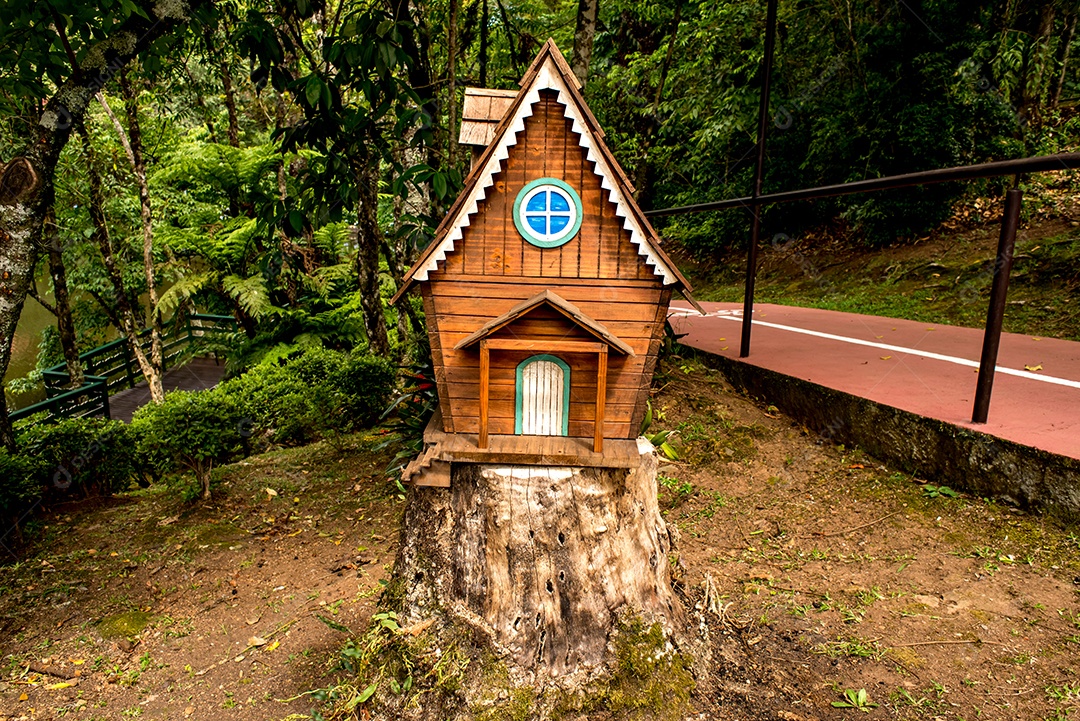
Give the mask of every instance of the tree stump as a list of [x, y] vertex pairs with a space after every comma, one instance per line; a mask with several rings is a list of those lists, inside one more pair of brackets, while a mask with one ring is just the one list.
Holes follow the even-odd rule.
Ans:
[[[392, 581], [382, 601], [383, 613], [391, 612], [407, 644], [396, 642], [397, 660], [368, 663], [368, 671], [399, 692], [377, 695], [371, 707], [377, 716], [407, 718], [544, 718], [556, 707], [580, 713], [599, 708], [671, 705], [672, 684], [681, 685], [684, 699], [692, 685], [687, 660], [675, 647], [685, 615], [670, 583], [671, 538], [657, 505], [656, 459], [649, 448], [636, 469], [620, 469], [454, 464], [450, 489], [413, 488], [405, 514], [400, 548]], [[442, 688], [440, 701], [409, 702], [409, 694], [399, 691], [405, 683], [420, 685], [424, 657], [430, 670], [436, 657], [461, 672], [451, 688]], [[367, 648], [389, 648], [376, 642], [370, 631]], [[439, 685], [429, 670], [427, 686]], [[442, 657], [452, 652], [456, 660], [451, 664]], [[601, 688], [599, 701], [589, 695]], [[656, 696], [647, 700], [642, 689]]]

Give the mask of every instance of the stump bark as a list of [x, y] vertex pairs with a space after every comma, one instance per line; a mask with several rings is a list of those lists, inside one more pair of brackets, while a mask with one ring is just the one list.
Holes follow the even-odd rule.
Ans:
[[[491, 682], [501, 687], [497, 698], [514, 700], [515, 689], [528, 689], [537, 707], [523, 717], [544, 717], [540, 699], [547, 689], [558, 689], [562, 699], [619, 670], [619, 637], [625, 646], [628, 627], [649, 636], [649, 651], [638, 655], [652, 663], [678, 654], [671, 641], [684, 623], [684, 612], [671, 587], [670, 559], [674, 544], [657, 505], [656, 459], [651, 451], [642, 453], [640, 467], [629, 469], [453, 464], [451, 488], [413, 488], [403, 522], [402, 539], [391, 585], [383, 603], [406, 629], [424, 629], [428, 648], [444, 649], [467, 638], [470, 671], [462, 684], [458, 708], [453, 712], [442, 703], [427, 707], [437, 715], [468, 718], [491, 699]], [[406, 716], [426, 715], [417, 709]]]

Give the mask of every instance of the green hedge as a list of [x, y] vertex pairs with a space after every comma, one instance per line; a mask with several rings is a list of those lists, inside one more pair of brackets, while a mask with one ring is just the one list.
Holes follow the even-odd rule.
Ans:
[[166, 395], [163, 403], [144, 406], [136, 412], [131, 425], [138, 455], [159, 474], [190, 471], [194, 473], [203, 498], [210, 497], [210, 472], [215, 465], [226, 463], [243, 454], [245, 450], [244, 412], [236, 399], [219, 388], [202, 391], [175, 391]]
[[145, 483], [146, 466], [135, 449], [131, 429], [123, 422], [97, 418], [74, 418], [51, 424], [40, 424], [23, 429], [17, 434], [15, 455], [0, 448], [0, 515], [5, 525], [3, 533], [14, 532], [18, 535], [19, 522], [26, 513], [41, 503], [48, 504], [73, 498], [106, 496], [129, 487], [133, 480]]
[[313, 348], [285, 361], [263, 364], [208, 391], [168, 393], [163, 404], [146, 406], [137, 412], [131, 425], [99, 418], [68, 419], [52, 424], [39, 424], [19, 431], [15, 455], [0, 449], [0, 515], [6, 519], [4, 532], [39, 502], [49, 504], [64, 499], [104, 496], [129, 488], [133, 481], [145, 485], [162, 477], [193, 473], [198, 484], [179, 484], [186, 495], [209, 495], [210, 469], [252, 452], [260, 443], [299, 444], [372, 426], [390, 399], [396, 382], [395, 369], [387, 360], [373, 356]]
[[252, 432], [281, 444], [302, 444], [333, 433], [353, 431], [373, 425], [389, 401], [395, 385], [395, 368], [385, 359], [368, 355], [358, 355], [315, 348], [284, 362], [257, 365], [242, 375], [218, 386], [224, 393], [236, 399], [248, 417]]

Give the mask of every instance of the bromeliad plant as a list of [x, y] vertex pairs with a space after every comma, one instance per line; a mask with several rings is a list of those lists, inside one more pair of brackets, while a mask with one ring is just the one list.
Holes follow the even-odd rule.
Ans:
[[400, 475], [405, 465], [424, 450], [424, 431], [438, 404], [438, 397], [433, 365], [428, 347], [422, 346], [417, 355], [418, 359], [402, 370], [407, 384], [403, 391], [382, 414], [381, 421], [396, 413], [394, 420], [387, 425], [389, 436], [375, 447], [377, 451], [397, 444], [399, 449], [385, 470], [386, 475], [393, 477], [402, 491]]
[[654, 412], [651, 404], [651, 400], [647, 400], [647, 406], [646, 413], [641, 426], [640, 435], [648, 440], [652, 445], [663, 453], [669, 460], [678, 460], [679, 454], [672, 442], [672, 438], [676, 431], [670, 430], [663, 430], [652, 433], [648, 432], [654, 420]]

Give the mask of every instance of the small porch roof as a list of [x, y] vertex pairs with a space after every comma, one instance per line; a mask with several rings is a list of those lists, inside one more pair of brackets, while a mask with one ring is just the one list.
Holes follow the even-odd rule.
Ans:
[[518, 304], [502, 315], [488, 322], [475, 332], [458, 343], [454, 349], [460, 350], [473, 345], [517, 320], [538, 306], [545, 304], [557, 311], [573, 323], [616, 351], [632, 358], [636, 355], [631, 347], [611, 333], [605, 326], [585, 314], [575, 305], [548, 289]]

